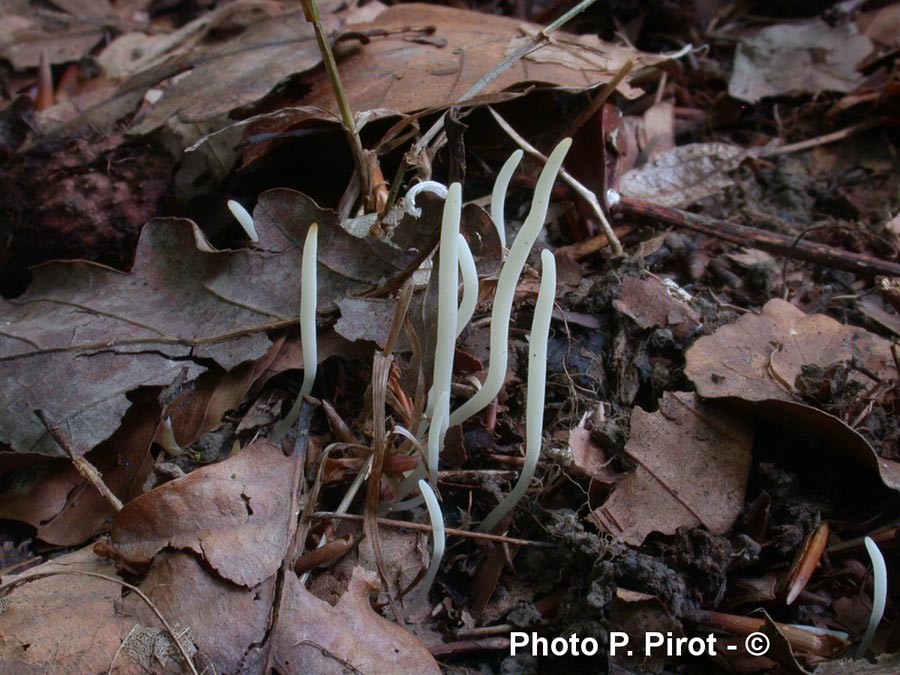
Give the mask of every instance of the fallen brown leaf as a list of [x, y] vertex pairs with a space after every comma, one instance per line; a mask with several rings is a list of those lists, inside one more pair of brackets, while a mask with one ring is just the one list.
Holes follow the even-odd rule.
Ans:
[[[340, 61], [341, 76], [351, 110], [361, 112], [375, 111], [381, 116], [448, 107], [541, 27], [535, 24], [485, 13], [427, 4], [410, 3], [391, 6], [371, 22], [351, 25], [353, 35], [371, 33], [376, 37]], [[535, 83], [570, 90], [582, 90], [607, 83], [629, 59], [635, 63], [635, 71], [664, 63], [670, 57], [651, 54], [605, 42], [593, 36], [575, 36], [559, 32], [554, 35], [550, 43], [520, 61], [488, 85], [477, 98], [483, 102], [523, 90]], [[286, 130], [304, 119], [322, 116], [322, 110], [337, 114], [326, 73], [317, 70], [304, 80], [311, 90], [299, 103], [304, 109], [279, 111], [277, 117], [260, 122], [259, 131], [274, 132]], [[640, 95], [640, 90], [630, 85], [627, 79], [617, 88], [627, 99]], [[250, 148], [249, 161], [261, 154]]]
[[814, 94], [824, 91], [848, 92], [858, 85], [864, 77], [855, 68], [873, 49], [872, 41], [858, 31], [851, 21], [831, 26], [819, 17], [806, 21], [768, 26], [739, 42], [728, 92], [732, 97], [752, 102], [767, 97], [806, 93]]
[[685, 207], [701, 199], [719, 193], [733, 183], [726, 173], [737, 167], [749, 154], [741, 147], [718, 142], [688, 144], [676, 147], [659, 155], [652, 161], [621, 176], [619, 189], [623, 196], [650, 201], [663, 206], [674, 207]]
[[441, 670], [422, 642], [399, 626], [376, 614], [369, 604], [369, 594], [380, 587], [376, 575], [357, 568], [353, 573], [349, 587], [334, 606], [314, 597], [292, 574], [285, 579], [285, 597], [281, 612], [281, 620], [274, 639], [274, 662], [282, 672], [313, 673], [320, 675], [342, 675], [348, 672], [348, 666], [362, 673], [390, 673], [394, 675], [416, 675], [439, 674]]
[[701, 317], [688, 303], [681, 298], [668, 286], [657, 278], [652, 276], [642, 280], [628, 275], [623, 281], [618, 300], [613, 301], [615, 308], [630, 317], [642, 328], [669, 328], [677, 339], [684, 340], [701, 324]]
[[[133, 620], [116, 612], [115, 607], [122, 597], [122, 587], [113, 581], [72, 573], [85, 572], [115, 577], [115, 571], [111, 563], [98, 558], [88, 547], [62, 556], [10, 579], [4, 578], [4, 586], [30, 576], [60, 571], [67, 574], [36, 578], [15, 588], [6, 598], [6, 607], [0, 614], [0, 673], [31, 675], [71, 675], [108, 672], [121, 642], [135, 624]], [[139, 675], [143, 670], [122, 653], [115, 663], [115, 671], [124, 675]]]
[[110, 540], [122, 560], [132, 565], [147, 565], [162, 548], [189, 549], [205, 560], [216, 573], [238, 585], [252, 587], [271, 577], [278, 569], [287, 550], [290, 491], [293, 460], [285, 456], [279, 447], [267, 441], [257, 441], [230, 458], [165, 484], [131, 501], [115, 517]]
[[[176, 552], [160, 556], [139, 586], [164, 616], [169, 617], [183, 627], [190, 627], [192, 639], [203, 657], [203, 664], [209, 662], [216, 673], [239, 672], [261, 672], [261, 666], [256, 664], [258, 646], [265, 641], [275, 588], [275, 576], [250, 589], [233, 585], [210, 574], [194, 556], [188, 553]], [[153, 614], [142, 600], [132, 595], [123, 600], [122, 612], [144, 625], [154, 625]]]
[[[258, 16], [261, 20], [250, 25], [240, 34], [210, 46], [201, 46], [182, 56], [183, 70], [190, 72], [177, 80], [153, 109], [142, 119], [138, 120], [133, 133], [146, 134], [165, 124], [173, 116], [185, 123], [203, 122], [258, 101], [288, 77], [315, 68], [322, 60], [314, 37], [312, 24], [306, 20], [301, 10], [297, 10], [271, 17], [261, 10]], [[324, 2], [319, 6], [323, 16], [328, 16], [337, 3]]]
[[626, 543], [637, 546], [653, 531], [672, 535], [679, 529], [702, 525], [715, 534], [726, 534], [743, 508], [752, 457], [753, 425], [744, 417], [719, 404], [701, 403], [694, 394], [666, 392], [656, 413], [648, 413], [636, 407], [632, 415], [631, 436], [624, 451], [638, 463], [637, 471], [619, 481], [607, 502], [593, 511], [591, 517], [597, 526]]
[[860, 328], [844, 325], [824, 315], [807, 315], [786, 301], [773, 299], [764, 306], [761, 313], [744, 315], [733, 324], [722, 326], [711, 335], [700, 338], [687, 352], [685, 373], [695, 384], [698, 394], [706, 398], [730, 398], [753, 403], [756, 410], [784, 428], [801, 429], [806, 432], [806, 438], [819, 440], [824, 448], [839, 452], [876, 470], [885, 484], [894, 489], [900, 489], [900, 463], [879, 457], [863, 437], [834, 415], [801, 402], [794, 386], [804, 366], [815, 365], [825, 368], [834, 364], [846, 363], [855, 364], [847, 378], [866, 389], [874, 383], [864, 372], [871, 373], [885, 382], [896, 376], [889, 342]]

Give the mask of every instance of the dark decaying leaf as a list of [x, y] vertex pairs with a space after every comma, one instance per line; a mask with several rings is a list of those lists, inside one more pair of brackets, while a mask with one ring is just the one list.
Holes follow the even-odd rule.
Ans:
[[[205, 371], [207, 358], [226, 370], [263, 356], [271, 345], [265, 331], [293, 323], [299, 310], [300, 256], [305, 233], [312, 222], [319, 223], [319, 305], [324, 308], [349, 295], [395, 286], [413, 271], [428, 250], [400, 250], [373, 238], [359, 239], [340, 229], [336, 213], [320, 208], [298, 192], [276, 189], [261, 196], [255, 212], [260, 241], [254, 249], [215, 251], [192, 222], [178, 219], [155, 220], [143, 230], [132, 271], [127, 274], [85, 262], [51, 263], [35, 271], [35, 281], [26, 293], [13, 301], [0, 300], [0, 311], [7, 323], [0, 340], [0, 441], [15, 450], [50, 455], [61, 455], [32, 411], [42, 407], [60, 426], [78, 450], [84, 453], [111, 435], [128, 407], [127, 393], [139, 387], [170, 385], [186, 368], [189, 381]], [[423, 231], [423, 249], [431, 245], [432, 234]]]
[[[166, 123], [169, 118], [176, 115], [179, 121], [189, 123], [202, 122], [255, 102], [263, 97], [289, 76], [310, 70], [320, 63], [321, 57], [314, 36], [312, 24], [305, 19], [302, 10], [298, 10], [267, 18], [250, 26], [241, 34], [212, 46], [195, 50], [186, 57], [186, 68], [193, 69], [175, 83], [145, 118], [139, 120], [134, 132], [138, 134], [148, 133]], [[326, 15], [332, 8], [325, 2], [320, 10]]]
[[734, 67], [729, 86], [729, 94], [735, 98], [755, 102], [765, 97], [804, 93], [817, 93], [827, 90], [849, 92], [864, 78], [857, 70], [858, 64], [872, 52], [873, 44], [869, 38], [861, 34], [850, 21], [831, 26], [821, 18], [813, 18], [806, 21], [768, 26], [741, 41], [735, 55]]

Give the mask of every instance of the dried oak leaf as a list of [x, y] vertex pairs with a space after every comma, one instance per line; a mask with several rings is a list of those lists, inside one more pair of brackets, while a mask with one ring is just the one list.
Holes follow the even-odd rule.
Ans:
[[794, 386], [804, 366], [816, 365], [824, 368], [841, 363], [853, 364], [849, 378], [864, 390], [873, 384], [866, 372], [886, 381], [896, 376], [889, 342], [863, 329], [841, 324], [828, 316], [817, 314], [807, 315], [786, 301], [775, 299], [766, 304], [759, 315], [748, 313], [732, 324], [720, 327], [711, 335], [700, 338], [687, 352], [685, 373], [695, 384], [698, 394], [706, 398], [729, 398], [752, 403], [755, 410], [786, 428], [801, 428], [808, 439], [819, 439], [824, 447], [833, 449], [878, 471], [883, 483], [893, 489], [900, 489], [900, 463], [878, 457], [866, 439], [835, 416], [799, 401]]
[[424, 644], [401, 627], [381, 617], [370, 607], [369, 594], [380, 588], [377, 575], [357, 568], [353, 572], [349, 587], [334, 606], [313, 596], [293, 574], [285, 577], [285, 591], [273, 644], [273, 662], [280, 672], [315, 673], [322, 675], [342, 675], [349, 671], [367, 673], [389, 672], [395, 675], [436, 675], [442, 672]]
[[[410, 3], [391, 6], [370, 23], [352, 24], [350, 37], [369, 34], [375, 36], [340, 62], [341, 77], [351, 109], [362, 112], [375, 111], [382, 116], [450, 106], [473, 85], [543, 27], [536, 24], [474, 11], [426, 4]], [[505, 92], [525, 90], [532, 83], [578, 91], [607, 83], [629, 59], [635, 64], [635, 72], [670, 60], [669, 56], [651, 54], [605, 42], [593, 36], [578, 36], [557, 32], [546, 45], [531, 53], [493, 81], [479, 95], [479, 100], [494, 100]], [[270, 132], [284, 131], [304, 119], [323, 116], [323, 110], [335, 115], [337, 110], [326, 73], [315, 70], [302, 82], [311, 89], [298, 103], [304, 109], [279, 111], [277, 117], [260, 122], [258, 130]], [[627, 79], [616, 88], [626, 98], [635, 98], [642, 92], [629, 84]], [[261, 151], [250, 148], [248, 154], [251, 162]]]
[[169, 385], [186, 369], [188, 381], [205, 371], [210, 360], [226, 371], [263, 356], [271, 346], [265, 332], [294, 322], [299, 308], [300, 258], [305, 232], [313, 221], [319, 224], [318, 303], [323, 308], [346, 296], [397, 286], [416, 268], [432, 246], [433, 233], [421, 231], [422, 249], [399, 250], [379, 240], [355, 238], [340, 227], [335, 212], [320, 208], [305, 196], [289, 190], [272, 190], [261, 196], [254, 213], [261, 241], [252, 249], [214, 251], [194, 223], [181, 219], [153, 220], [142, 232], [133, 269], [127, 274], [83, 261], [50, 263], [35, 270], [35, 281], [25, 294], [13, 300], [0, 300], [3, 327], [0, 336], [0, 442], [16, 451], [52, 455], [62, 455], [32, 412], [36, 408], [45, 409], [82, 453], [112, 435], [129, 405], [127, 394], [138, 387]]
[[635, 408], [631, 420], [631, 436], [624, 450], [637, 464], [636, 471], [619, 482], [607, 502], [593, 511], [590, 518], [601, 528], [625, 543], [638, 546], [653, 531], [673, 535], [678, 529], [704, 526], [714, 534], [726, 534], [743, 508], [752, 457], [753, 424], [721, 404], [701, 403], [693, 393], [666, 393], [657, 412], [651, 413]]
[[257, 441], [229, 459], [194, 471], [188, 475], [165, 484], [129, 502], [115, 517], [111, 534], [111, 542], [120, 558], [128, 564], [147, 565], [162, 548], [189, 549], [201, 557], [222, 577], [240, 586], [253, 587], [272, 576], [277, 570], [287, 550], [291, 478], [294, 461], [284, 455], [279, 446], [267, 441]]

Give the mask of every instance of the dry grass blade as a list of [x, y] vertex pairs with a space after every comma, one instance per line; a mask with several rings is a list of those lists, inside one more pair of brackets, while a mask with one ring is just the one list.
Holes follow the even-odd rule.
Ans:
[[377, 518], [379, 509], [381, 484], [385, 453], [387, 447], [385, 410], [388, 384], [393, 356], [375, 353], [372, 376], [373, 418], [373, 458], [366, 499], [364, 526], [364, 533], [372, 542], [376, 564], [392, 610], [397, 621], [403, 625], [403, 615], [396, 603], [393, 596], [383, 562]]

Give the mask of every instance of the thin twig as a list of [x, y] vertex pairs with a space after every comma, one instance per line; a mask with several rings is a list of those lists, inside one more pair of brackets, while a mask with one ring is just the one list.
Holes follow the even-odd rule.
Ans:
[[846, 139], [851, 136], [862, 131], [876, 127], [884, 123], [886, 119], [882, 117], [875, 117], [834, 132], [795, 143], [769, 149], [764, 149], [759, 152], [759, 156], [766, 157], [771, 157], [801, 151]]
[[[567, 172], [564, 168], [560, 168], [559, 176], [576, 191], [591, 207], [598, 219], [611, 248], [616, 255], [622, 255], [623, 249], [621, 244], [606, 216], [595, 194]], [[548, 158], [541, 153], [516, 132], [492, 107], [488, 106], [488, 109], [502, 129], [521, 147], [530, 154], [546, 163]]]
[[895, 277], [900, 276], [900, 263], [848, 251], [806, 240], [798, 241], [796, 237], [712, 218], [699, 214], [662, 206], [641, 200], [623, 197], [617, 208], [626, 215], [646, 219], [652, 223], [658, 223], [684, 228], [739, 245], [750, 246], [824, 266], [847, 270], [860, 274], [878, 274]]
[[69, 457], [78, 473], [95, 487], [113, 508], [115, 512], [121, 511], [123, 507], [121, 500], [114, 494], [105, 483], [99, 471], [87, 460], [78, 454], [68, 438], [61, 429], [50, 420], [46, 412], [40, 408], [34, 412], [55, 442], [60, 446]]
[[[484, 540], [512, 545], [542, 548], [555, 548], [556, 544], [549, 542], [542, 542], [519, 539], [505, 536], [451, 528], [445, 528], [445, 535]], [[380, 525], [401, 529], [406, 529], [431, 533], [433, 528], [427, 524], [402, 521], [379, 517], [376, 522]], [[358, 522], [363, 520], [363, 516], [352, 514], [342, 514], [331, 512], [315, 512], [312, 517], [320, 518], [347, 520]]]

